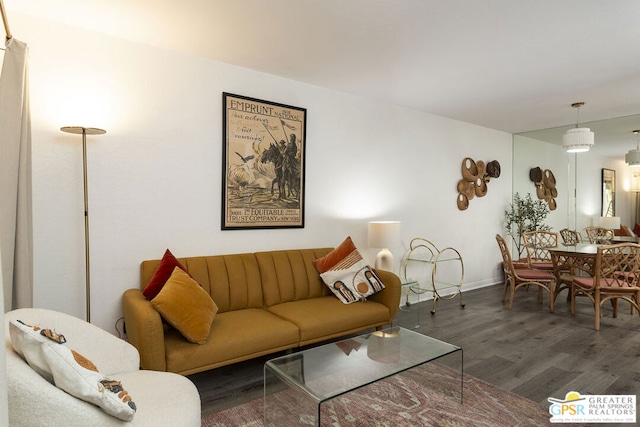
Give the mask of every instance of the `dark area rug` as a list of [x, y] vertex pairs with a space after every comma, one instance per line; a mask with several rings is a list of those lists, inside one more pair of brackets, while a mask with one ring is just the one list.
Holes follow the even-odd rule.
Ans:
[[[322, 406], [321, 425], [327, 427], [360, 426], [364, 427], [437, 426], [511, 427], [520, 426], [540, 426], [551, 425], [548, 409], [530, 400], [465, 374], [463, 378], [463, 404], [460, 403], [460, 375], [451, 369], [431, 363], [397, 375], [335, 398]], [[202, 427], [263, 427], [264, 401], [260, 398], [243, 404], [203, 416]], [[302, 413], [305, 406], [290, 390], [283, 390], [277, 394], [283, 409], [274, 414], [274, 426], [279, 427], [315, 425], [313, 417]]]

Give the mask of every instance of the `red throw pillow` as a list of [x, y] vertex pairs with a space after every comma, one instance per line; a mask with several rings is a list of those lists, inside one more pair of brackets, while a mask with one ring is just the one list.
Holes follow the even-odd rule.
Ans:
[[313, 263], [317, 271], [321, 274], [329, 270], [330, 269], [342, 260], [348, 255], [353, 252], [356, 248], [349, 235], [340, 245], [323, 257], [313, 261]]
[[149, 282], [143, 290], [143, 295], [149, 300], [153, 299], [158, 294], [169, 278], [176, 266], [185, 271], [187, 270], [178, 261], [171, 252], [167, 249], [157, 269]]
[[640, 224], [636, 223], [634, 226], [633, 231], [634, 234], [638, 236], [640, 236]]

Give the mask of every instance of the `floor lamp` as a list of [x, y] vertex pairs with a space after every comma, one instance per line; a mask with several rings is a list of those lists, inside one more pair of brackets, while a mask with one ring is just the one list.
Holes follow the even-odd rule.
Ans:
[[86, 321], [90, 323], [90, 266], [89, 243], [89, 226], [88, 203], [87, 167], [86, 142], [86, 135], [101, 135], [106, 133], [106, 131], [98, 128], [89, 128], [74, 126], [61, 127], [61, 131], [74, 134], [82, 134], [83, 168], [84, 198], [84, 214], [85, 236], [85, 253], [86, 275]]

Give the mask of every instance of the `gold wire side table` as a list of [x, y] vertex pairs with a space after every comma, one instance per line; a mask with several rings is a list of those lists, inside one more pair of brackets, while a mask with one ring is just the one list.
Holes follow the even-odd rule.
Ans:
[[436, 313], [436, 304], [439, 299], [452, 300], [458, 295], [461, 309], [466, 306], [463, 302], [461, 289], [464, 278], [464, 266], [462, 257], [458, 251], [450, 246], [440, 250], [429, 240], [422, 238], [415, 238], [410, 241], [410, 246], [402, 260], [400, 275], [403, 283], [416, 283], [406, 286], [408, 290], [405, 303], [406, 306], [410, 305], [409, 300], [409, 293], [419, 294], [432, 293], [433, 300], [432, 315]]

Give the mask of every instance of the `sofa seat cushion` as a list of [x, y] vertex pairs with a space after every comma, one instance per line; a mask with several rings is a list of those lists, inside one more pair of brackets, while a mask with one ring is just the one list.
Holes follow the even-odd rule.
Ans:
[[300, 344], [304, 345], [372, 327], [387, 324], [390, 316], [389, 309], [384, 305], [370, 300], [346, 305], [334, 296], [325, 296], [284, 303], [269, 307], [268, 311], [296, 325], [300, 331]]
[[217, 314], [212, 324], [207, 342], [201, 345], [188, 342], [177, 330], [170, 329], [165, 336], [166, 357], [167, 371], [188, 375], [194, 373], [224, 365], [256, 357], [277, 351], [297, 347], [299, 340], [298, 328], [293, 324], [273, 314], [261, 309], [241, 309]]

